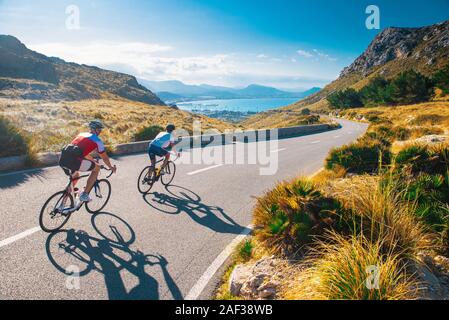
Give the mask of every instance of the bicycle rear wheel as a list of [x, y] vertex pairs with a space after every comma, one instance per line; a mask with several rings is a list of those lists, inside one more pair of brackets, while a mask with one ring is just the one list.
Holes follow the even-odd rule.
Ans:
[[139, 192], [142, 194], [148, 194], [154, 184], [155, 180], [155, 172], [153, 168], [154, 167], [148, 166], [143, 169], [139, 176], [137, 184]]
[[166, 186], [170, 184], [173, 180], [176, 172], [176, 166], [174, 162], [170, 161], [169, 161], [165, 167], [164, 170], [164, 174], [161, 175], [161, 181], [164, 186]]
[[67, 222], [70, 217], [71, 213], [64, 214], [63, 210], [74, 208], [74, 201], [73, 196], [65, 191], [60, 191], [51, 196], [45, 203], [41, 210], [39, 218], [39, 223], [42, 230], [46, 232], [51, 233], [60, 230]]
[[86, 210], [90, 213], [94, 214], [99, 212], [104, 209], [108, 202], [110, 198], [111, 194], [111, 184], [107, 179], [97, 180], [90, 194], [92, 201], [87, 203], [86, 204]]

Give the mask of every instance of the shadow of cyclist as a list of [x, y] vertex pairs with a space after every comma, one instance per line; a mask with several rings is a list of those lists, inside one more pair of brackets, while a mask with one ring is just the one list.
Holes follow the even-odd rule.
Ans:
[[180, 186], [170, 185], [165, 187], [167, 193], [153, 192], [143, 197], [146, 203], [158, 211], [167, 214], [178, 214], [182, 212], [186, 213], [196, 222], [216, 232], [223, 233], [240, 234], [247, 229], [240, 225], [231, 218], [221, 207], [215, 206], [210, 206], [203, 203], [199, 195], [189, 189]]
[[[93, 271], [103, 274], [109, 300], [155, 300], [160, 298], [158, 282], [146, 272], [146, 267], [159, 266], [173, 298], [178, 300], [183, 299], [182, 294], [167, 269], [168, 262], [162, 255], [147, 255], [140, 251], [131, 249], [130, 245], [135, 241], [135, 234], [132, 228], [122, 219], [109, 213], [100, 213], [92, 217], [92, 224], [98, 236], [93, 236], [82, 230], [64, 230], [50, 235], [46, 242], [46, 250], [50, 261], [58, 270], [68, 275], [73, 275], [70, 271], [61, 266], [73, 265], [80, 267], [79, 276], [84, 276]], [[128, 292], [126, 288], [121, 275], [124, 270], [135, 276], [139, 283]], [[95, 221], [100, 217], [105, 217], [109, 219], [108, 223], [109, 230], [101, 230], [100, 223]], [[115, 223], [111, 224], [111, 218]]]

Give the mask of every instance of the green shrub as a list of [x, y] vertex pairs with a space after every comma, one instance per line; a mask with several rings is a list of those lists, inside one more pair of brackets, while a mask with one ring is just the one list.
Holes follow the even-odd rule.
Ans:
[[362, 95], [362, 100], [365, 106], [370, 106], [387, 105], [392, 103], [390, 82], [382, 77], [376, 77], [375, 79], [371, 80], [369, 84], [360, 91], [361, 97]]
[[238, 250], [239, 258], [240, 258], [244, 261], [248, 261], [251, 257], [252, 256], [253, 248], [254, 247], [251, 241], [252, 240], [245, 240], [245, 242], [241, 244]]
[[357, 143], [358, 142], [361, 144], [365, 144], [369, 145], [374, 144], [380, 144], [384, 149], [388, 149], [391, 145], [392, 143], [392, 139], [387, 135], [380, 133], [376, 131], [370, 131], [372, 132], [367, 132], [365, 135], [358, 139]]
[[407, 168], [413, 174], [423, 173], [444, 175], [447, 171], [449, 167], [449, 147], [441, 145], [431, 147], [429, 146], [419, 144], [415, 144], [405, 148], [398, 153], [395, 159], [395, 167], [399, 172]]
[[435, 86], [441, 89], [445, 94], [449, 94], [449, 64], [447, 64], [443, 69], [439, 71], [434, 74], [433, 79]]
[[151, 140], [155, 138], [160, 132], [165, 131], [163, 130], [165, 129], [160, 126], [156, 125], [152, 125], [152, 126], [141, 128], [136, 134], [135, 132], [134, 139], [136, 141], [142, 141]]
[[422, 102], [429, 101], [433, 93], [433, 84], [431, 80], [425, 76], [413, 70], [408, 70], [398, 75], [390, 84], [388, 89], [391, 96], [389, 98], [393, 103], [398, 104], [410, 104]]
[[320, 116], [318, 115], [308, 115], [303, 117], [298, 121], [296, 125], [307, 125], [319, 123], [320, 119]]
[[308, 108], [304, 108], [301, 110], [301, 114], [304, 115], [310, 115], [311, 113], [310, 109]]
[[259, 198], [254, 213], [254, 223], [257, 227], [255, 233], [255, 237], [270, 248], [279, 253], [294, 254], [305, 245], [311, 242], [314, 236], [323, 234], [324, 231], [330, 228], [338, 228], [342, 225], [339, 219], [341, 207], [339, 203], [335, 200], [324, 196], [316, 189], [314, 184], [307, 180], [299, 179], [291, 183], [281, 183], [263, 197]]
[[352, 88], [347, 89], [342, 91], [338, 91], [333, 93], [329, 95], [327, 99], [331, 106], [331, 107], [344, 109], [362, 107], [363, 103], [360, 94], [356, 90]]
[[392, 131], [393, 135], [396, 140], [401, 141], [405, 141], [411, 138], [411, 130], [407, 128], [399, 126], [397, 126], [392, 129]]
[[29, 138], [22, 131], [18, 129], [8, 120], [0, 115], [0, 157], [27, 155], [29, 152]]
[[343, 167], [348, 173], [374, 173], [378, 171], [381, 166], [389, 164], [391, 159], [391, 153], [383, 144], [378, 142], [368, 143], [362, 140], [361, 141], [333, 149], [327, 157], [325, 166], [329, 171], [339, 166]]
[[405, 205], [410, 205], [414, 214], [432, 230], [440, 235], [440, 241], [449, 251], [449, 172], [447, 171], [444, 175], [438, 174], [419, 173], [411, 176], [410, 171], [404, 170], [400, 172], [395, 172], [387, 179], [394, 179], [396, 182], [396, 192], [401, 195]]

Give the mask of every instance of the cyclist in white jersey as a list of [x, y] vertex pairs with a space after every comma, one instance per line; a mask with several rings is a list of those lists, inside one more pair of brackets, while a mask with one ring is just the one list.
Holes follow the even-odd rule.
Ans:
[[172, 132], [176, 129], [174, 125], [171, 124], [166, 127], [166, 132], [160, 132], [155, 138], [149, 145], [148, 153], [151, 161], [151, 167], [155, 167], [156, 160], [156, 156], [165, 157], [162, 167], [164, 167], [168, 162], [170, 158], [170, 153], [171, 149], [175, 146], [175, 139]]

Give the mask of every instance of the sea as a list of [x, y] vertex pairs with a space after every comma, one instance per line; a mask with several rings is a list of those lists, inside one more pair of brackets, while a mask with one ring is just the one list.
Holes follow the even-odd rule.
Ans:
[[278, 108], [289, 105], [302, 99], [299, 98], [259, 98], [257, 99], [223, 99], [207, 100], [183, 102], [178, 102], [177, 106], [182, 110], [199, 113], [203, 113], [207, 111], [215, 112], [220, 111], [225, 111], [249, 113], [256, 113]]

